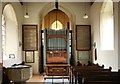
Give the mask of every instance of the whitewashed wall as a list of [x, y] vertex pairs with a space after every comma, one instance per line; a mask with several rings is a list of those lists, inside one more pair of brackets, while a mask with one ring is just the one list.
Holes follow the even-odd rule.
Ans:
[[[8, 35], [9, 35], [11, 31], [11, 35], [15, 33], [16, 33], [16, 36], [10, 37], [12, 38], [7, 38], [7, 43], [6, 44], [10, 47], [8, 48], [7, 49], [7, 54], [8, 52], [7, 56], [9, 56], [9, 54], [15, 54], [16, 58], [15, 56], [15, 59], [10, 59], [4, 60], [4, 66], [6, 66], [7, 67], [12, 65], [16, 63], [17, 64], [22, 62], [22, 47], [19, 46], [19, 41], [23, 40], [21, 38], [22, 34], [21, 29], [22, 29], [23, 15], [23, 9], [21, 4], [17, 2], [9, 2], [11, 3], [8, 3], [12, 5], [16, 15], [18, 25], [14, 26], [12, 25], [16, 24], [11, 21], [10, 21], [8, 25], [7, 23], [8, 26], [6, 28], [10, 28], [8, 27], [9, 26], [13, 27], [9, 29], [11, 30], [6, 31]], [[2, 5], [2, 9], [3, 11], [4, 7], [7, 3], [8, 2], [3, 2]], [[18, 38], [16, 40], [13, 38]], [[13, 29], [16, 28], [18, 29]], [[15, 42], [17, 43], [12, 43]]]
[[[0, 34], [0, 63], [2, 63], [2, 45], [1, 47], [2, 43], [2, 39], [1, 41], [2, 38], [1, 33]], [[0, 16], [2, 16], [2, 2], [0, 0]], [[1, 28], [2, 30], [1, 26], [2, 28], [2, 17], [0, 17], [0, 32], [2, 31]]]
[[[83, 19], [83, 16], [85, 12], [84, 13], [85, 9], [85, 5], [82, 3], [76, 2], [78, 3], [70, 2], [72, 3], [68, 2], [70, 3], [66, 2], [67, 3], [61, 2], [63, 3], [59, 3], [59, 8], [61, 9], [68, 14], [69, 17], [70, 15], [70, 20], [71, 18], [73, 22], [71, 23], [73, 23], [71, 27], [72, 29], [76, 29], [75, 28], [76, 23], [78, 25], [86, 25], [84, 24], [88, 25], [90, 24], [89, 19]], [[33, 24], [38, 25], [38, 27], [41, 31], [40, 24], [42, 24], [42, 16], [46, 14], [48, 13], [46, 12], [48, 12], [54, 8], [53, 6], [52, 8], [50, 4], [53, 4], [54, 7], [54, 3], [46, 3], [42, 2], [44, 3], [36, 2], [32, 2], [27, 4], [28, 8], [28, 11], [30, 18], [26, 19], [24, 19], [24, 23], [22, 24]], [[33, 66], [34, 69], [33, 70], [34, 74], [38, 74], [39, 72], [39, 68], [38, 70], [39, 66], [39, 56], [40, 56], [38, 52], [36, 52], [35, 55], [35, 62], [30, 64], [29, 62], [29, 64]], [[89, 12], [90, 6], [91, 5], [86, 4], [86, 10], [88, 15], [90, 16]], [[74, 46], [75, 44], [76, 46], [75, 42], [76, 43], [74, 38]], [[75, 34], [73, 31], [74, 37], [75, 39]], [[68, 9], [69, 10], [64, 10], [64, 9]], [[74, 49], [75, 50], [76, 50], [75, 46]], [[39, 48], [41, 47], [39, 46], [38, 46]], [[47, 7], [50, 6], [49, 8]], [[49, 9], [46, 9], [47, 8]], [[23, 53], [24, 55], [24, 52]]]
[[[76, 23], [78, 25], [87, 25], [91, 24], [92, 32], [92, 42], [96, 42], [96, 46], [98, 50], [97, 56], [98, 60], [94, 62], [97, 62], [95, 63], [105, 64], [105, 66], [106, 68], [110, 66], [114, 67], [113, 68], [113, 70], [117, 70], [119, 66], [120, 69], [120, 62], [118, 66], [118, 62], [120, 59], [120, 55], [118, 56], [120, 49], [118, 49], [120, 45], [120, 39], [118, 38], [118, 34], [119, 34], [120, 37], [120, 34], [118, 33], [118, 29], [120, 31], [118, 28], [118, 12], [117, 8], [118, 4], [116, 3], [115, 2], [114, 7], [115, 15], [114, 13], [115, 21], [115, 50], [113, 51], [101, 51], [100, 48], [100, 34], [99, 36], [100, 30], [100, 23], [99, 25], [100, 17], [100, 10], [102, 3], [94, 3], [91, 8], [91, 10], [90, 11], [90, 6], [87, 6], [86, 10], [88, 15], [90, 16], [89, 19], [84, 19], [82, 18], [84, 14], [84, 5], [80, 3], [70, 3], [66, 2], [68, 3], [60, 3], [61, 9], [62, 7], [65, 8], [72, 10], [70, 11], [66, 11], [67, 13], [71, 13], [71, 17], [73, 17], [73, 24], [71, 28], [72, 28], [74, 31]], [[30, 16], [30, 18], [28, 19], [24, 19], [23, 16], [23, 6], [20, 5], [20, 3], [12, 3], [13, 7], [14, 7], [17, 18], [18, 24], [18, 29], [19, 27], [18, 33], [19, 31], [18, 38], [20, 42], [22, 38], [22, 24], [34, 24], [38, 25], [38, 28], [41, 29], [40, 26], [41, 21], [40, 14], [47, 13], [47, 11], [43, 11], [48, 4], [49, 3], [44, 3], [32, 2], [28, 4], [28, 12]], [[37, 50], [35, 53], [35, 62], [30, 64], [33, 68], [33, 72], [34, 74], [38, 74], [39, 72], [39, 54]], [[18, 47], [18, 57], [15, 62], [18, 63], [22, 61], [22, 56], [25, 56], [24, 55], [24, 51], [22, 54], [22, 47]], [[74, 36], [74, 46], [76, 46], [75, 32], [73, 32]], [[74, 47], [74, 51], [75, 49], [76, 53], [73, 53], [77, 55], [76, 47]], [[0, 7], [2, 9], [6, 3], [3, 3], [2, 7]], [[12, 62], [12, 60], [8, 62], [5, 62], [8, 64]], [[0, 55], [0, 61], [1, 61], [2, 56], [2, 55]], [[1, 25], [1, 18], [0, 20], [0, 27]], [[0, 54], [1, 54], [2, 54], [1, 50], [0, 50]], [[0, 43], [0, 47], [1, 49], [1, 42]], [[0, 14], [1, 16], [1, 12], [0, 10]], [[23, 58], [23, 60], [25, 60], [24, 57]], [[90, 14], [88, 13], [91, 12]], [[1, 32], [0, 34], [1, 36]], [[79, 53], [78, 55], [80, 55]], [[119, 17], [120, 19], [120, 16]], [[0, 40], [1, 41], [1, 38]]]
[[[1, 47], [2, 49], [1, 44], [1, 33], [0, 34], [0, 59], [0, 63], [2, 63], [2, 52], [1, 51], [2, 51]], [[0, 0], [0, 17], [2, 13], [2, 4]], [[0, 84], [1, 84], [2, 78], [2, 72], [0, 68]], [[1, 16], [0, 18], [0, 32], [1, 32], [1, 29], [2, 29], [1, 26], [2, 20], [1, 22], [2, 18]]]
[[100, 65], [104, 64], [106, 69], [107, 68], [110, 66], [112, 67], [112, 70], [118, 70], [118, 8], [117, 10], [118, 4], [116, 3], [114, 3], [114, 20], [115, 18], [114, 23], [114, 50], [101, 50], [100, 47], [100, 12], [102, 4], [102, 2], [97, 2], [93, 4], [91, 8], [91, 15], [90, 13], [91, 17], [91, 21], [92, 35], [92, 43], [95, 42], [96, 42], [97, 54], [97, 61], [96, 59], [95, 63], [99, 63]]
[[[120, 70], [120, 33], [118, 33], [118, 67]], [[118, 28], [118, 32], [120, 32], [120, 23], [119, 25], [120, 21], [120, 3], [119, 1], [118, 8], [118, 25], [119, 23]]]

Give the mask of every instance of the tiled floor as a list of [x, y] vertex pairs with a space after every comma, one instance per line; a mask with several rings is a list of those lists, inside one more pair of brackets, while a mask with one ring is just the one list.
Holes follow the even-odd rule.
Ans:
[[54, 79], [50, 78], [52, 79], [49, 78], [45, 80], [44, 83], [45, 84], [69, 84], [69, 83], [68, 79], [67, 79], [63, 78], [65, 79], [59, 78], [52, 78]]
[[[57, 84], [61, 84], [62, 83], [63, 84], [63, 82], [64, 80], [64, 84], [69, 84], [67, 83], [69, 82], [68, 79], [64, 78], [57, 78], [59, 77], [56, 78], [52, 78], [41, 75], [33, 75], [32, 78], [27, 81], [26, 84], [55, 84], [53, 83]], [[46, 77], [45, 81], [44, 78], [44, 77]]]

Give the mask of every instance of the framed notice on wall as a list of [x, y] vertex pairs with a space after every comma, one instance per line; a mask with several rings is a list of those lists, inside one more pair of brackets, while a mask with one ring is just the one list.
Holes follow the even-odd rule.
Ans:
[[28, 63], [34, 63], [34, 51], [25, 51], [25, 62]]
[[33, 51], [34, 51], [38, 49], [37, 44], [38, 46], [37, 40], [38, 42], [38, 35], [37, 31], [38, 33], [37, 29], [37, 25], [22, 25], [22, 33], [23, 37], [22, 35], [23, 43], [22, 41], [23, 45], [23, 50], [26, 51], [30, 51], [28, 50]]
[[84, 51], [85, 50], [86, 51], [91, 49], [91, 30], [90, 25], [76, 25], [76, 49], [79, 51]]

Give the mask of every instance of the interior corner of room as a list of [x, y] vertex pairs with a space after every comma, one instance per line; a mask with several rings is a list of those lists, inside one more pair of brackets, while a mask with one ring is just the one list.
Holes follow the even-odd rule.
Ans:
[[[120, 34], [119, 24], [120, 18], [120, 6], [119, 2], [115, 2], [111, 0], [104, 2], [96, 2], [95, 0], [91, 0], [91, 3], [87, 0], [83, 1], [71, 2], [65, 2], [67, 1], [62, 2], [58, 0], [53, 1], [49, 2], [37, 1], [39, 2], [31, 1], [26, 2], [22, 0], [17, 0], [17, 2], [1, 2], [0, 5], [0, 16], [1, 14], [0, 21], [1, 30], [0, 37], [0, 71], [4, 67], [8, 69], [8, 72], [13, 69], [13, 70], [18, 69], [16, 72], [22, 70], [20, 69], [25, 69], [25, 72], [21, 72], [25, 74], [27, 70], [29, 75], [25, 75], [26, 79], [22, 80], [25, 81], [31, 79], [33, 75], [35, 79], [35, 77], [39, 76], [37, 77], [42, 76], [42, 79], [38, 82], [43, 81], [44, 77], [63, 76], [69, 76], [69, 70], [72, 66], [76, 66], [78, 61], [83, 65], [87, 65], [89, 61], [95, 64], [99, 64], [101, 67], [103, 64], [105, 69], [112, 67], [112, 71], [118, 71], [120, 68], [120, 40], [119, 38]], [[19, 80], [14, 80], [14, 76], [8, 75], [12, 78], [10, 80], [18, 81]]]

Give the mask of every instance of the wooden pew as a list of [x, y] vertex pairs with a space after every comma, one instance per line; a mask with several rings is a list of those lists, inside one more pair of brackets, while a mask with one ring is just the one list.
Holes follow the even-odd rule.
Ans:
[[111, 72], [112, 68], [110, 66], [109, 69], [104, 69], [104, 65], [100, 66], [98, 65], [96, 66], [72, 66], [71, 69], [71, 74], [72, 84], [75, 82], [75, 84], [79, 84], [77, 83], [82, 84], [120, 84], [120, 80], [119, 82], [120, 76], [120, 70], [117, 72]]
[[104, 74], [107, 75], [111, 75], [111, 72], [109, 71], [98, 71], [92, 70], [94, 71], [90, 71], [84, 70], [86, 71], [79, 71], [77, 74], [77, 76], [78, 80], [76, 80], [80, 83], [84, 81], [80, 81], [83, 80], [83, 77], [85, 81], [87, 78], [101, 76], [101, 78]]
[[[78, 83], [81, 84], [85, 83], [85, 84], [88, 84], [92, 82], [92, 83], [95, 81], [95, 82], [102, 82], [103, 83], [103, 81], [105, 81], [105, 84], [107, 83], [107, 84], [109, 83], [112, 84], [112, 83], [114, 84], [113, 82], [115, 82], [115, 83], [120, 83], [120, 81], [119, 81], [119, 75], [118, 72], [106, 72], [106, 71], [91, 71], [91, 72], [89, 71], [84, 74], [84, 73], [78, 73]], [[96, 84], [98, 84], [98, 83], [96, 83]], [[94, 84], [95, 84], [95, 83]]]
[[[71, 75], [72, 79], [71, 77], [72, 81], [72, 84], [75, 80], [75, 84], [77, 84], [77, 80], [80, 84], [80, 81], [82, 81], [81, 77], [80, 79], [79, 77], [85, 76], [83, 77], [91, 75], [97, 75], [98, 73], [101, 74], [108, 74], [109, 76], [111, 71], [111, 67], [108, 69], [104, 69], [102, 65], [102, 67], [100, 66], [73, 66], [72, 69], [72, 77]], [[94, 72], [95, 72], [95, 73], [94, 74]], [[106, 72], [107, 72], [108, 73], [106, 73]]]
[[75, 79], [75, 84], [77, 84], [77, 77], [78, 73], [84, 73], [88, 71], [88, 72], [93, 71], [106, 71], [110, 72], [112, 70], [110, 69], [103, 69], [103, 65], [102, 67], [97, 65], [98, 66], [72, 66], [71, 70], [72, 72], [72, 76], [71, 74], [72, 78], [71, 76], [72, 82], [73, 83]]
[[[105, 84], [109, 84], [107, 83], [112, 84], [120, 84], [120, 77], [119, 79], [120, 76], [118, 72], [112, 72], [108, 73], [106, 72], [103, 74], [100, 73], [99, 75], [98, 72], [95, 76], [94, 74], [90, 76], [86, 76], [84, 79], [84, 84], [88, 84], [91, 83], [95, 84], [96, 83], [97, 84], [104, 83]], [[95, 82], [95, 83], [94, 83], [94, 82]]]

